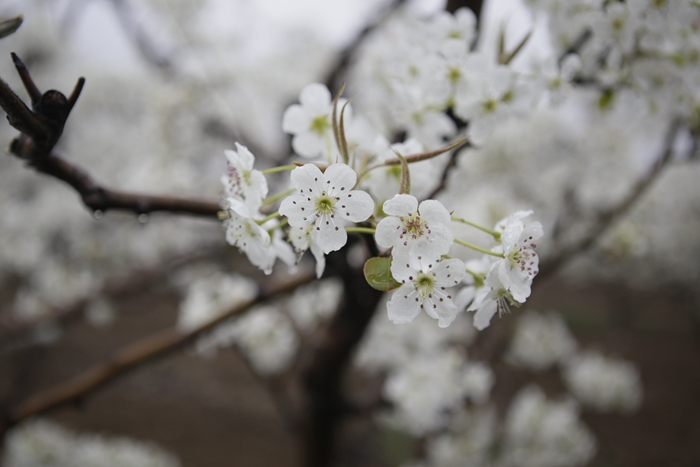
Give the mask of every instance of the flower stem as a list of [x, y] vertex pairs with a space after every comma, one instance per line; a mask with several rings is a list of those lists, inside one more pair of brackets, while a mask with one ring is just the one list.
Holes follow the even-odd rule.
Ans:
[[275, 195], [269, 197], [264, 200], [262, 204], [263, 206], [271, 204], [282, 198], [284, 198], [289, 195], [293, 193], [296, 189], [295, 188], [291, 188]]
[[479, 252], [489, 255], [494, 256], [501, 258], [505, 258], [506, 257], [502, 254], [487, 250], [467, 242], [459, 239], [455, 239], [454, 241], [459, 244], [472, 249]]
[[296, 168], [298, 166], [294, 165], [283, 165], [285, 166], [280, 166], [267, 169], [262, 171], [263, 176], [264, 175], [281, 172], [286, 171], [290, 171]]
[[273, 234], [276, 229], [280, 229], [287, 225], [289, 220], [285, 217], [275, 226], [267, 230], [268, 234], [272, 237]]
[[496, 241], [500, 240], [501, 234], [495, 231], [479, 225], [465, 219], [454, 216], [452, 216], [451, 219], [456, 222], [460, 222], [469, 225], [489, 234], [493, 236]]
[[260, 220], [256, 220], [257, 225], [261, 225], [268, 221], [276, 218], [280, 216], [279, 212], [275, 212], [271, 214]]
[[344, 229], [347, 231], [345, 232], [352, 233], [360, 233], [375, 234], [376, 230], [377, 229], [362, 227], [348, 227]]

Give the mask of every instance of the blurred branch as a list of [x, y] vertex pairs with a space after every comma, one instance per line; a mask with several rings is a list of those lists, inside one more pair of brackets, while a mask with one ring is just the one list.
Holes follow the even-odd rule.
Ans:
[[231, 317], [245, 312], [253, 306], [276, 296], [290, 292], [300, 286], [315, 280], [315, 274], [307, 274], [295, 278], [291, 281], [271, 286], [257, 294], [257, 296], [233, 308], [215, 319], [188, 331], [179, 331], [174, 328], [161, 331], [129, 345], [115, 352], [109, 359], [92, 367], [72, 379], [29, 398], [9, 408], [6, 412], [1, 429], [3, 432], [14, 425], [32, 416], [44, 413], [62, 406], [81, 401], [99, 388], [145, 363], [179, 349], [192, 342], [204, 333], [211, 330]]
[[219, 244], [213, 247], [198, 247], [196, 251], [190, 253], [169, 258], [154, 267], [133, 269], [119, 277], [108, 281], [98, 292], [79, 299], [69, 305], [51, 310], [50, 313], [30, 320], [12, 320], [6, 319], [0, 322], [0, 354], [18, 347], [26, 346], [31, 334], [40, 327], [50, 324], [66, 325], [82, 317], [85, 307], [93, 300], [98, 297], [114, 297], [128, 295], [152, 288], [156, 284], [175, 271], [194, 262], [222, 255]]
[[137, 22], [134, 16], [134, 12], [127, 0], [111, 0], [118, 18], [127, 35], [132, 39], [141, 55], [147, 62], [164, 71], [170, 73], [174, 71], [172, 60], [155, 47], [152, 40], [141, 25]]
[[23, 15], [19, 15], [11, 18], [6, 18], [0, 19], [0, 38], [6, 37], [16, 32], [21, 25], [23, 21]]
[[345, 47], [331, 67], [330, 72], [325, 79], [325, 83], [329, 90], [333, 93], [337, 90], [337, 84], [343, 77], [356, 53], [362, 44], [371, 33], [385, 22], [406, 0], [394, 0], [383, 12], [378, 15], [378, 19], [365, 27], [355, 38], [350, 44]]
[[635, 203], [650, 187], [663, 171], [670, 161], [673, 154], [673, 145], [682, 123], [680, 119], [674, 119], [669, 126], [664, 142], [663, 150], [650, 170], [633, 185], [627, 195], [620, 200], [616, 205], [606, 210], [601, 211], [588, 229], [586, 235], [568, 245], [562, 247], [548, 258], [541, 262], [538, 278], [546, 277], [557, 271], [577, 255], [591, 247], [620, 217], [627, 213]]
[[9, 123], [23, 134], [12, 141], [10, 148], [11, 153], [26, 161], [38, 171], [64, 181], [79, 193], [85, 205], [94, 211], [105, 211], [111, 209], [130, 211], [140, 215], [158, 211], [201, 216], [217, 219], [217, 214], [221, 209], [218, 202], [176, 197], [148, 195], [114, 190], [103, 187], [82, 169], [51, 151], [61, 135], [66, 121], [82, 90], [85, 80], [80, 77], [69, 99], [56, 90], [49, 90], [42, 95], [32, 80], [26, 67], [16, 55], [12, 54], [16, 67], [33, 103], [33, 111], [29, 109], [4, 81], [0, 78], [0, 106], [6, 111]]

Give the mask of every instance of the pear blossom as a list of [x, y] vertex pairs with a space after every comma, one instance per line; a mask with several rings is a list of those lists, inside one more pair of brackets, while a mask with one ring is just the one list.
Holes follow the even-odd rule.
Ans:
[[268, 186], [265, 177], [261, 171], [253, 169], [255, 158], [248, 148], [236, 142], [237, 151], [229, 150], [225, 150], [225, 154], [227, 159], [227, 173], [221, 177], [221, 181], [225, 188], [226, 197], [238, 197], [244, 200], [251, 211], [257, 211], [268, 193]]
[[271, 273], [275, 258], [274, 252], [270, 249], [271, 243], [270, 236], [266, 230], [259, 225], [253, 218], [248, 206], [241, 201], [235, 198], [228, 198], [228, 210], [229, 218], [224, 221], [226, 229], [226, 239], [229, 244], [237, 247], [247, 255], [251, 263], [261, 269], [267, 274]]
[[317, 278], [321, 278], [325, 269], [325, 256], [316, 239], [318, 231], [314, 229], [314, 224], [310, 224], [304, 227], [291, 227], [289, 234], [289, 238], [300, 258], [305, 251], [310, 250], [316, 261], [316, 266], [315, 270]]
[[520, 220], [532, 214], [532, 211], [518, 211], [496, 223], [495, 231], [500, 233], [500, 244], [493, 249], [497, 252], [503, 253], [504, 258], [497, 261], [499, 280], [517, 302], [523, 303], [529, 297], [531, 284], [534, 277], [538, 272], [539, 258], [534, 249], [536, 245], [535, 241], [542, 237], [543, 231], [541, 222], [533, 222], [526, 225]]
[[509, 303], [519, 305], [513, 298], [500, 281], [498, 273], [494, 273], [498, 266], [498, 263], [493, 263], [484, 281], [486, 293], [481, 293], [477, 294], [469, 307], [466, 311], [475, 311], [473, 323], [474, 327], [480, 331], [489, 326], [490, 321], [498, 310], [499, 316], [509, 311]]
[[284, 132], [294, 135], [292, 139], [292, 147], [298, 155], [308, 158], [315, 158], [322, 155], [331, 156], [334, 146], [331, 118], [333, 108], [330, 92], [325, 85], [318, 83], [312, 83], [304, 87], [300, 95], [300, 104], [293, 104], [284, 112], [282, 127]]
[[409, 254], [412, 259], [425, 254], [424, 248], [433, 248], [437, 257], [428, 259], [439, 259], [439, 256], [447, 253], [454, 240], [454, 234], [448, 226], [451, 216], [445, 207], [437, 200], [424, 200], [419, 207], [417, 199], [413, 196], [406, 194], [399, 194], [384, 203], [383, 210], [388, 216], [381, 220], [376, 228], [375, 239], [378, 245], [383, 248], [394, 248], [394, 254]]
[[412, 322], [423, 310], [432, 318], [438, 320], [438, 326], [443, 328], [449, 326], [456, 317], [458, 311], [451, 294], [447, 289], [458, 285], [466, 274], [464, 263], [458, 259], [448, 259], [440, 261], [428, 255], [411, 256], [407, 255], [395, 255], [392, 260], [391, 271], [395, 280], [402, 284], [394, 293], [387, 305], [389, 319], [396, 324], [406, 324]]
[[323, 173], [315, 164], [307, 164], [291, 171], [291, 183], [298, 191], [283, 200], [278, 211], [287, 218], [292, 227], [300, 228], [313, 225], [316, 231], [316, 242], [324, 253], [338, 250], [344, 246], [347, 241], [347, 234], [344, 228], [345, 221], [360, 222], [367, 220], [374, 211], [374, 203], [370, 195], [360, 190], [353, 190], [357, 177], [355, 172], [346, 164], [339, 163], [330, 165]]

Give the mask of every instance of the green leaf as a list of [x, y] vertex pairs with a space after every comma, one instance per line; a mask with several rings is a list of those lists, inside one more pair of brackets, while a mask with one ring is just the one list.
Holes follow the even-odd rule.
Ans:
[[390, 270], [391, 258], [375, 257], [369, 259], [364, 266], [364, 275], [369, 285], [375, 289], [386, 292], [398, 288], [401, 284], [394, 280]]

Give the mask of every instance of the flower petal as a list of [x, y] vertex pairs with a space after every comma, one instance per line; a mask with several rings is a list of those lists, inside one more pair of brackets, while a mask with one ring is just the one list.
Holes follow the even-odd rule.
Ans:
[[326, 215], [318, 219], [317, 220], [315, 229], [317, 233], [316, 238], [318, 245], [326, 255], [332, 251], [336, 251], [343, 247], [347, 242], [347, 233], [342, 225], [331, 221], [330, 216]]
[[353, 190], [344, 197], [339, 200], [336, 205], [336, 209], [340, 216], [352, 222], [362, 222], [368, 219], [374, 211], [374, 202], [369, 194], [363, 191], [357, 190]]
[[283, 117], [282, 129], [285, 133], [294, 134], [305, 132], [308, 130], [310, 122], [307, 114], [301, 106], [297, 104], [293, 104], [285, 110]]
[[418, 299], [418, 295], [411, 285], [404, 285], [395, 291], [391, 299], [387, 304], [387, 311], [389, 319], [396, 324], [407, 324], [412, 322], [420, 313], [420, 307], [421, 303]]
[[436, 200], [425, 200], [420, 205], [418, 209], [422, 219], [429, 223], [440, 223], [445, 224], [451, 222], [451, 217], [449, 212], [442, 203]]
[[386, 214], [396, 216], [402, 216], [407, 214], [416, 212], [418, 205], [417, 199], [413, 196], [406, 194], [398, 194], [391, 199], [386, 201], [383, 206], [383, 209]]

